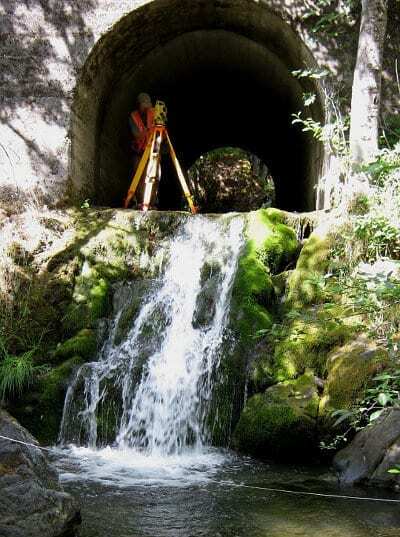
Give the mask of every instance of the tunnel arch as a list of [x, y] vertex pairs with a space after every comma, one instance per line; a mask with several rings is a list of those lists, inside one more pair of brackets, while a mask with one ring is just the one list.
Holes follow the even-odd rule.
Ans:
[[[257, 154], [268, 166], [275, 180], [277, 205], [288, 210], [311, 210], [315, 208], [315, 186], [318, 182], [323, 162], [323, 148], [311, 136], [292, 124], [292, 115], [303, 108], [302, 92], [313, 92], [318, 97], [306, 113], [318, 121], [323, 121], [324, 113], [320, 88], [317, 81], [294, 78], [292, 70], [316, 67], [315, 61], [304, 43], [281, 17], [266, 6], [250, 0], [155, 0], [128, 14], [111, 28], [95, 45], [84, 66], [74, 94], [71, 125], [71, 164], [70, 173], [73, 193], [81, 198], [88, 197], [96, 204], [119, 206], [129, 184], [129, 143], [128, 114], [134, 108], [136, 95], [143, 90], [167, 102], [169, 113], [169, 131], [179, 157], [184, 167], [189, 167], [201, 154], [220, 146], [238, 146]], [[164, 181], [173, 181], [172, 174], [168, 172]]]

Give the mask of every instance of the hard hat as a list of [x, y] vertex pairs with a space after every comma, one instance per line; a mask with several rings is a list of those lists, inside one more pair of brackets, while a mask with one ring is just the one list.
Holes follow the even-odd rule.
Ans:
[[149, 94], [143, 92], [138, 95], [137, 100], [138, 104], [143, 104], [141, 103], [148, 104], [152, 104], [151, 98], [149, 95]]

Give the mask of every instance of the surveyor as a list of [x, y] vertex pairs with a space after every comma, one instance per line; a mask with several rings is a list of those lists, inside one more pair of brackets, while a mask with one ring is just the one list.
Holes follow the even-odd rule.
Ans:
[[[131, 177], [133, 177], [142, 157], [152, 131], [154, 127], [154, 110], [150, 96], [146, 93], [140, 93], [137, 98], [137, 109], [132, 112], [129, 117], [129, 124], [133, 138], [132, 143], [132, 147], [133, 151], [132, 160]], [[145, 168], [136, 191], [136, 199], [138, 208], [141, 209], [142, 207], [144, 196], [146, 171], [147, 167]], [[154, 186], [151, 206], [155, 205], [158, 188], [159, 178], [158, 176]]]

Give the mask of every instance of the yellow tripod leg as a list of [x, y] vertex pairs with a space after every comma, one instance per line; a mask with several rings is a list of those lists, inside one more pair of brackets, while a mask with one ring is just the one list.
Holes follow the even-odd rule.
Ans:
[[137, 169], [135, 173], [131, 184], [124, 202], [124, 208], [128, 208], [131, 200], [134, 196], [143, 173], [146, 165], [149, 158], [150, 152], [152, 146], [153, 134], [147, 145], [140, 161]]
[[165, 131], [166, 136], [170, 150], [171, 157], [177, 172], [178, 178], [192, 213], [193, 214], [197, 214], [197, 209], [194, 203], [193, 197], [191, 195], [184, 176], [182, 169], [178, 160], [170, 139], [167, 131]]
[[145, 211], [149, 210], [150, 205], [155, 181], [156, 181], [160, 164], [160, 151], [162, 140], [162, 129], [155, 128], [153, 141], [150, 152], [149, 161], [146, 174], [145, 185], [144, 198], [143, 203], [142, 210]]

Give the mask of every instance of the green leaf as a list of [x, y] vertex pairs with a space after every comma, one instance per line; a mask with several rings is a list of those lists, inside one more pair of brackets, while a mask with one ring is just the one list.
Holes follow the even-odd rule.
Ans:
[[387, 472], [391, 474], [400, 474], [400, 468], [392, 468], [387, 471]]
[[341, 423], [345, 421], [350, 418], [354, 417], [354, 415], [352, 411], [344, 411], [338, 419], [334, 422], [333, 427], [335, 427], [339, 425]]
[[315, 102], [316, 100], [316, 95], [313, 93], [304, 93], [303, 96], [303, 101], [305, 106], [309, 106]]
[[397, 377], [396, 376], [386, 373], [384, 374], [380, 374], [382, 375], [375, 376], [373, 380], [377, 381], [393, 379]]
[[376, 420], [382, 414], [383, 410], [384, 409], [380, 409], [380, 410], [373, 412], [370, 416], [369, 421], [371, 422]]
[[382, 392], [380, 392], [377, 399], [380, 405], [382, 406], [386, 406], [388, 402], [389, 402], [391, 398], [390, 397], [387, 393]]

